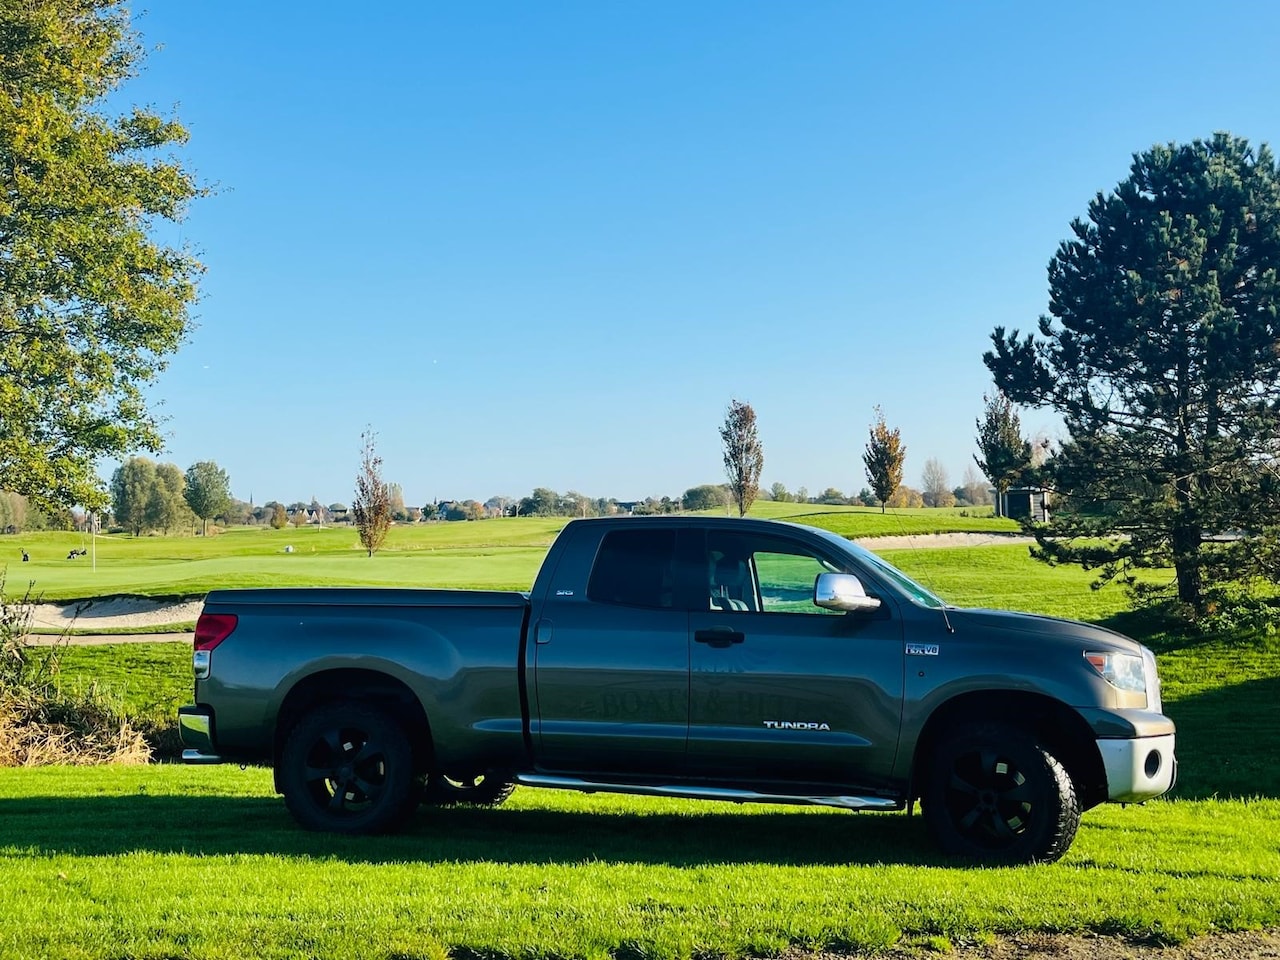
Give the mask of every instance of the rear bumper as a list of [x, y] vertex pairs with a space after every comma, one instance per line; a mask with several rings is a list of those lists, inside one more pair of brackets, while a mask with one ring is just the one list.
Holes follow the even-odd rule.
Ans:
[[1176, 762], [1174, 754], [1174, 733], [1164, 735], [1127, 739], [1099, 739], [1097, 743], [1107, 777], [1108, 799], [1113, 802], [1139, 802], [1160, 796], [1172, 788], [1176, 777]]
[[179, 707], [178, 715], [180, 736], [183, 745], [182, 760], [187, 763], [198, 764], [221, 763], [223, 758], [216, 753], [213, 741], [213, 716], [207, 708], [194, 705]]

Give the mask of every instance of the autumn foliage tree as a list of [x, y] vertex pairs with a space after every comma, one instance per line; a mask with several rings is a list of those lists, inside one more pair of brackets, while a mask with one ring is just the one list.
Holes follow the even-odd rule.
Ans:
[[392, 518], [390, 485], [381, 478], [382, 458], [377, 455], [375, 446], [376, 436], [371, 430], [366, 430], [361, 437], [362, 443], [361, 466], [357, 479], [352, 509], [353, 519], [358, 531], [360, 540], [371, 558], [385, 540]]
[[876, 421], [870, 426], [870, 437], [863, 455], [863, 461], [871, 487], [882, 507], [882, 513], [902, 481], [906, 449], [901, 441], [900, 432], [897, 428], [891, 430], [887, 427], [881, 407], [875, 406]]
[[764, 462], [763, 448], [758, 436], [756, 413], [748, 402], [732, 399], [726, 412], [725, 419], [719, 431], [723, 446], [723, 463], [729, 483], [730, 491], [741, 517], [747, 513], [759, 492], [758, 485]]
[[1049, 264], [1050, 303], [1033, 336], [996, 328], [985, 361], [1001, 391], [1016, 403], [1054, 408], [1061, 415], [1069, 438], [1046, 467], [1059, 498], [1052, 525], [1038, 537], [1043, 558], [1101, 567], [1105, 578], [1138, 567], [1173, 566], [1177, 596], [1190, 610], [1205, 611], [1207, 592], [1248, 574], [1255, 560], [1277, 555], [1274, 531], [1280, 508], [1280, 230], [1280, 172], [1270, 151], [1224, 133], [1207, 140], [1157, 146], [1133, 157], [1128, 176], [1110, 193], [1097, 195]]
[[204, 192], [172, 156], [172, 148], [186, 141], [187, 132], [177, 121], [140, 108], [119, 110], [119, 87], [137, 71], [143, 51], [121, 0], [33, 0], [0, 4], [0, 302], [0, 487], [27, 495], [40, 506], [101, 503], [95, 463], [101, 457], [162, 448], [161, 436], [143, 392], [185, 338], [201, 266], [188, 251], [155, 242], [153, 227], [183, 219], [186, 203]]

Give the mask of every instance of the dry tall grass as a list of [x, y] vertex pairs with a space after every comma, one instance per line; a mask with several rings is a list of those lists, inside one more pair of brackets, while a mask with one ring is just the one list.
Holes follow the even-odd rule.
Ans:
[[5, 578], [0, 572], [0, 766], [31, 766], [51, 764], [83, 765], [109, 763], [139, 764], [148, 762], [152, 753], [141, 732], [134, 729], [111, 699], [94, 685], [81, 692], [62, 691], [56, 682], [63, 643], [37, 648], [31, 642], [30, 629], [34, 605], [29, 587], [20, 599], [11, 601], [5, 590]]

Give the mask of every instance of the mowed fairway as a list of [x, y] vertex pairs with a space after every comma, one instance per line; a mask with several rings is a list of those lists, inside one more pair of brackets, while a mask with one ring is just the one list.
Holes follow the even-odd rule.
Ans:
[[[349, 526], [287, 528], [279, 531], [264, 527], [234, 528], [214, 536], [134, 537], [117, 534], [90, 539], [77, 533], [38, 533], [0, 536], [0, 564], [7, 565], [10, 595], [34, 581], [34, 592], [50, 601], [128, 594], [157, 597], [201, 596], [218, 587], [365, 585], [528, 590], [548, 547], [567, 519], [537, 517], [392, 526], [385, 547], [371, 558], [361, 549], [356, 530]], [[1012, 521], [945, 510], [905, 510], [883, 514], [871, 509], [762, 502], [753, 509], [753, 516], [793, 520], [827, 528], [846, 536], [919, 535], [942, 531], [1011, 532], [1016, 528]], [[96, 554], [96, 570], [88, 555], [67, 559], [71, 550], [92, 549]], [[28, 552], [31, 562], [20, 562], [22, 549]]]
[[[885, 552], [892, 561], [958, 604], [1015, 608], [1100, 621], [1140, 636], [1159, 652], [1167, 712], [1179, 725], [1180, 780], [1175, 799], [1089, 811], [1073, 848], [1055, 865], [981, 870], [936, 856], [917, 817], [521, 790], [501, 808], [421, 810], [404, 835], [378, 838], [341, 838], [298, 830], [272, 790], [270, 771], [229, 766], [0, 770], [0, 957], [296, 957], [532, 960], [574, 958], [633, 960], [773, 956], [792, 950], [873, 951], [904, 944], [936, 949], [1022, 932], [1089, 932], [1171, 943], [1196, 933], [1280, 925], [1280, 657], [1280, 639], [1256, 635], [1189, 638], [1127, 613], [1119, 589], [1090, 590], [1088, 572], [1038, 565], [1022, 545]], [[62, 682], [105, 681], [135, 715], [167, 715], [190, 694], [188, 646], [158, 643], [65, 649]], [[519, 549], [535, 554], [522, 586], [528, 587], [545, 546], [529, 542], [498, 545], [490, 539], [439, 547], [457, 558], [503, 566]], [[532, 520], [448, 525], [473, 537], [497, 526], [550, 540], [557, 522]], [[249, 550], [246, 566], [264, 558]]]
[[316, 585], [420, 586], [528, 590], [547, 548], [565, 520], [533, 518], [393, 527], [382, 550], [370, 558], [360, 546], [356, 530], [350, 527], [284, 529], [236, 528], [211, 537], [132, 537], [117, 535], [96, 538], [96, 571], [87, 556], [66, 560], [69, 551], [90, 546], [84, 538], [64, 532], [0, 537], [0, 551], [7, 547], [15, 560], [23, 546], [32, 558], [26, 563], [7, 561], [10, 593], [34, 580], [34, 591], [47, 600], [66, 600], [124, 594], [160, 597], [201, 596], [215, 588]]

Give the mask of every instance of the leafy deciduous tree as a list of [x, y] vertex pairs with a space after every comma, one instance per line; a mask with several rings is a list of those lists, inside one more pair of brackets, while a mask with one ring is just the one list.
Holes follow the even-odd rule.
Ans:
[[906, 447], [901, 443], [900, 431], [896, 428], [889, 431], [880, 406], [875, 406], [876, 421], [870, 426], [870, 437], [863, 455], [863, 460], [871, 487], [882, 507], [882, 514], [902, 481]]
[[133, 536], [139, 536], [148, 524], [148, 503], [156, 478], [155, 463], [146, 457], [132, 457], [114, 471], [110, 485], [112, 498], [112, 512], [118, 523], [130, 530]]
[[161, 447], [156, 421], [147, 409], [143, 389], [183, 341], [200, 265], [188, 252], [153, 242], [152, 225], [182, 220], [186, 203], [204, 192], [168, 152], [188, 136], [181, 124], [138, 107], [116, 116], [107, 109], [119, 86], [137, 71], [142, 51], [121, 0], [33, 0], [0, 8], [0, 222], [0, 487], [28, 495], [39, 505], [101, 504], [94, 464], [99, 457]]
[[207, 521], [225, 512], [232, 506], [229, 475], [213, 461], [199, 461], [190, 466], [186, 473], [185, 499], [192, 512], [202, 521], [202, 534], [207, 534]]
[[155, 466], [155, 480], [147, 505], [147, 520], [150, 527], [160, 529], [167, 534], [192, 517], [184, 497], [185, 480], [182, 470], [172, 463], [162, 463]]
[[[1062, 416], [1069, 439], [1047, 467], [1059, 498], [1050, 529], [1038, 536], [1042, 558], [1103, 566], [1103, 580], [1135, 566], [1174, 565], [1178, 598], [1194, 610], [1204, 610], [1205, 590], [1237, 577], [1267, 539], [1264, 529], [1280, 509], [1280, 487], [1275, 472], [1280, 436], [1280, 174], [1270, 151], [1224, 133], [1209, 140], [1159, 146], [1134, 156], [1128, 176], [1109, 195], [1098, 194], [1049, 264], [1050, 314], [1040, 319], [1038, 336], [993, 331], [993, 349], [983, 357], [999, 389], [1016, 403], [1055, 408]], [[1074, 537], [1109, 537], [1121, 536], [1076, 547]], [[1231, 532], [1231, 543], [1213, 543], [1214, 536]]]
[[270, 524], [273, 529], [280, 530], [288, 526], [289, 520], [287, 511], [283, 504], [277, 502], [271, 505], [271, 509]]
[[731, 399], [724, 421], [719, 431], [723, 446], [723, 460], [731, 494], [741, 517], [746, 514], [757, 496], [759, 479], [764, 463], [763, 448], [758, 436], [756, 413], [748, 402]]
[[553, 516], [558, 514], [561, 497], [558, 493], [548, 488], [535, 488], [531, 495], [520, 501], [519, 514], [525, 516]]
[[388, 484], [389, 508], [392, 519], [403, 522], [408, 516], [404, 499], [401, 485], [397, 483], [392, 482]]
[[843, 492], [838, 489], [833, 487], [826, 488], [816, 499], [818, 503], [833, 505], [842, 505], [848, 502]]
[[907, 508], [919, 508], [924, 506], [923, 496], [921, 492], [907, 485], [903, 484], [898, 486], [888, 502], [887, 505], [896, 509]]
[[729, 494], [724, 486], [715, 484], [704, 484], [687, 489], [681, 499], [683, 509], [692, 511], [701, 510], [708, 510], [722, 508], [728, 502]]

